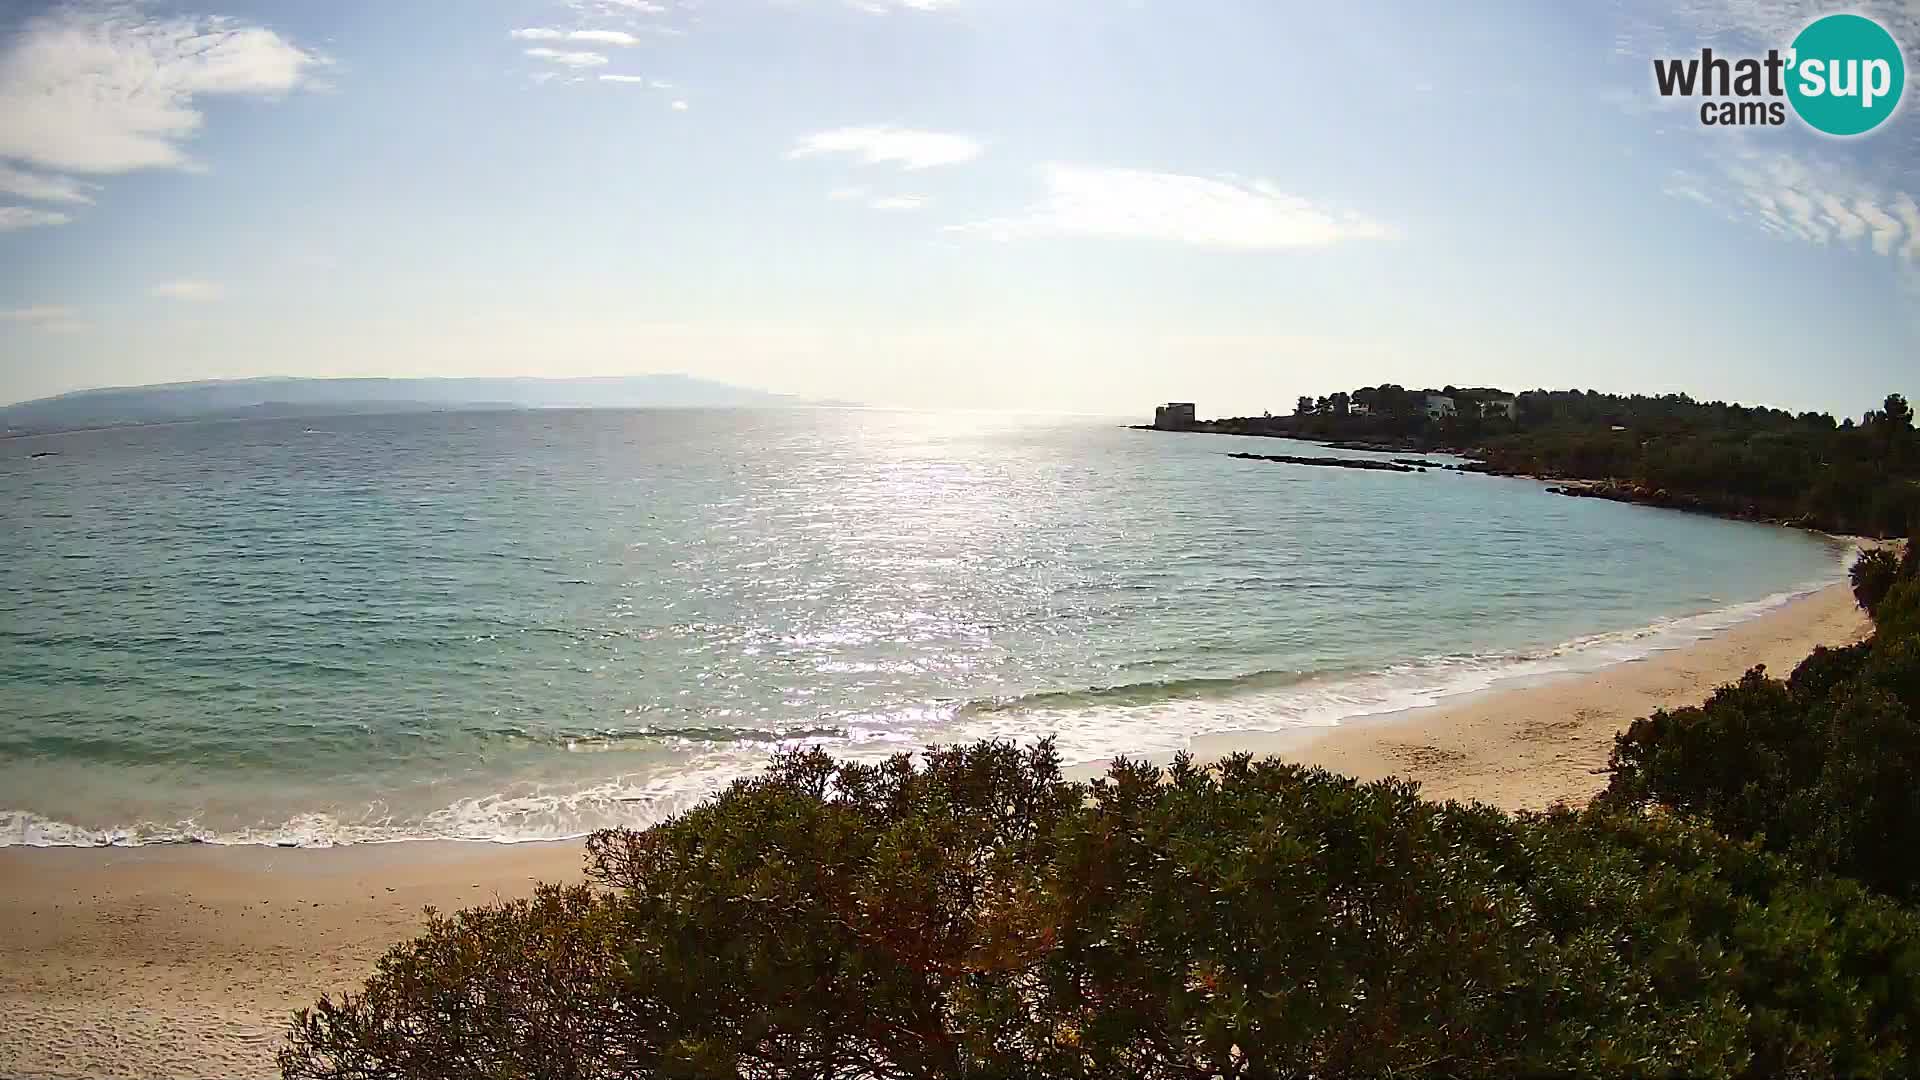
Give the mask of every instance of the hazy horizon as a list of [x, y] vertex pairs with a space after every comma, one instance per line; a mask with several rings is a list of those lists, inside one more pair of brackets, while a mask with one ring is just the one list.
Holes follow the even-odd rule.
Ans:
[[[227, 378], [597, 377], [676, 373], [811, 399], [854, 399], [870, 405], [1134, 415], [1162, 400], [1195, 400], [1210, 414], [1287, 410], [1296, 396], [1379, 382], [1672, 393], [1855, 416], [1903, 384], [1920, 349], [1920, 125], [1911, 106], [1865, 137], [1830, 139], [1801, 126], [1714, 129], [1653, 91], [1650, 60], [1709, 45], [1729, 55], [1783, 44], [1821, 7], [1784, 0], [1693, 0], [1671, 8], [1630, 0], [1590, 11], [1501, 2], [1463, 13], [1402, 2], [1282, 11], [1254, 2], [1027, 5], [1008, 0], [508, 0], [440, 7], [116, 1], [32, 4], [0, 19], [0, 400], [22, 402], [73, 390]], [[1912, 51], [1920, 42], [1920, 2], [1862, 5]]]
[[[132, 385], [87, 386], [34, 398], [0, 402], [0, 410], [90, 394], [127, 393], [185, 387], [280, 382], [490, 382], [515, 380], [561, 384], [631, 380], [687, 378], [713, 386], [773, 398], [784, 398], [788, 407], [825, 407], [907, 412], [1013, 414], [1149, 419], [1151, 411], [1164, 401], [1143, 402], [1140, 407], [1122, 410], [1045, 407], [910, 405], [869, 402], [842, 398], [812, 398], [751, 386], [706, 379], [683, 372], [647, 372], [622, 375], [564, 376], [515, 375], [501, 376], [434, 375], [430, 376], [308, 376], [273, 373], [204, 380], [195, 379]], [[1662, 392], [1686, 395], [1703, 404], [1723, 400], [1730, 404], [1799, 412], [1808, 410], [1788, 403], [1758, 400], [1710, 399], [1683, 390]], [[1596, 386], [1513, 386], [1493, 387], [1517, 394], [1539, 391], [1562, 392], [1645, 393], [1633, 390], [1619, 391]], [[1838, 420], [1853, 418], [1882, 404], [1883, 394], [1850, 411], [1822, 410]], [[1218, 409], [1198, 409], [1200, 416], [1226, 417], [1258, 414], [1224, 404]], [[1465, 388], [1468, 384], [1442, 379], [1407, 384], [1409, 389]], [[673, 406], [596, 405], [522, 406], [526, 408], [617, 409]], [[1326, 387], [1326, 392], [1349, 391], [1376, 382]], [[716, 408], [752, 408], [761, 406], [750, 404], [702, 406]], [[1274, 408], [1269, 411], [1279, 416], [1290, 409]], [[1890, 393], [1905, 393], [1897, 387]]]

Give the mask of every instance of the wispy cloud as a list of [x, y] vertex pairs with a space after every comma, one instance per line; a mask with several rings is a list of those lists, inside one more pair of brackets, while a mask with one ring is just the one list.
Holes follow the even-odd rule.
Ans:
[[0, 326], [18, 326], [43, 333], [54, 334], [74, 333], [86, 329], [87, 325], [80, 317], [77, 310], [68, 306], [43, 305], [0, 311]]
[[1050, 165], [1041, 171], [1048, 194], [1037, 204], [1014, 216], [951, 227], [954, 231], [976, 231], [1007, 239], [1032, 236], [1102, 236], [1160, 240], [1203, 247], [1249, 250], [1322, 247], [1346, 240], [1388, 236], [1387, 226], [1356, 213], [1337, 210], [1285, 192], [1262, 180], [1218, 179], [1180, 174], [1124, 169]]
[[890, 126], [855, 126], [824, 131], [801, 137], [787, 156], [797, 158], [830, 155], [848, 155], [868, 164], [897, 164], [912, 171], [974, 160], [984, 152], [984, 145], [967, 135], [914, 130]]
[[635, 15], [663, 15], [668, 13], [668, 7], [653, 0], [567, 0], [567, 6], [580, 14], [600, 16]]
[[91, 191], [98, 185], [87, 184], [71, 177], [54, 174], [42, 174], [24, 171], [0, 162], [0, 193], [42, 202], [71, 203], [93, 203]]
[[1920, 259], [1920, 212], [1913, 194], [1900, 185], [1873, 183], [1850, 166], [1779, 151], [1758, 151], [1747, 145], [1718, 162], [1729, 196], [1711, 203], [1736, 220], [1746, 220], [1767, 231], [1817, 245], [1841, 245], [1912, 262]]
[[[639, 75], [610, 73], [597, 76], [598, 81], [628, 86], [643, 87], [650, 90], [665, 91], [674, 88], [669, 83]], [[668, 107], [674, 111], [685, 111], [688, 107], [685, 100], [673, 100]]]
[[1671, 41], [1676, 31], [1684, 30], [1709, 39], [1739, 37], [1756, 44], [1785, 46], [1809, 21], [1837, 10], [1853, 11], [1879, 21], [1911, 54], [1920, 46], [1920, 4], [1909, 0], [1861, 0], [1838, 7], [1824, 0], [1684, 0], [1676, 4], [1662, 5], [1657, 16], [1628, 24], [1643, 32], [1652, 24], [1660, 24]]
[[9, 231], [38, 226], [54, 226], [68, 223], [73, 219], [64, 212], [48, 211], [37, 208], [21, 206], [0, 206], [0, 232]]
[[907, 10], [929, 12], [957, 6], [957, 0], [846, 0], [849, 6], [868, 13], [878, 15], [886, 15], [898, 10]]
[[602, 66], [609, 62], [607, 56], [596, 52], [559, 50], [543, 47], [525, 49], [526, 56], [577, 69]]
[[27, 19], [0, 54], [0, 158], [69, 173], [111, 174], [150, 168], [191, 168], [195, 165], [183, 146], [204, 124], [199, 99], [218, 96], [274, 97], [308, 84], [325, 59], [298, 47], [271, 30], [225, 17], [160, 15], [137, 3], [66, 4]]
[[151, 288], [151, 295], [159, 298], [191, 302], [207, 302], [216, 301], [224, 297], [225, 293], [224, 287], [217, 283], [198, 279], [181, 279], [161, 283]]
[[634, 34], [615, 30], [589, 30], [575, 30], [568, 35], [568, 40], [628, 47], [638, 45], [641, 39]]
[[878, 198], [867, 203], [873, 209], [885, 211], [903, 211], [916, 210], [925, 206], [929, 200], [925, 196], [911, 195], [897, 195]]
[[626, 31], [593, 29], [563, 30], [555, 28], [523, 28], [511, 32], [511, 37], [519, 40], [542, 41], [568, 41], [628, 47], [639, 45], [642, 38]]
[[71, 320], [76, 317], [76, 311], [72, 307], [43, 305], [7, 310], [0, 310], [0, 322], [19, 324], [36, 324]]

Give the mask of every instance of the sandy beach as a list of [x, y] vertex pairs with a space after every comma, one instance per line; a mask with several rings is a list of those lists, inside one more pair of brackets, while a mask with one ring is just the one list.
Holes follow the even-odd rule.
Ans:
[[[271, 1056], [288, 1014], [325, 991], [355, 986], [385, 948], [414, 931], [427, 904], [447, 909], [528, 892], [536, 880], [569, 880], [581, 872], [580, 845], [407, 843], [315, 850], [195, 846], [101, 849], [0, 848], [0, 1077], [254, 1077], [275, 1075]], [[1429, 797], [1482, 801], [1516, 810], [1584, 800], [1605, 786], [1604, 767], [1614, 732], [1653, 709], [1692, 704], [1757, 663], [1783, 675], [1815, 645], [1851, 643], [1869, 630], [1845, 586], [1823, 589], [1699, 643], [1593, 673], [1493, 691], [1397, 716], [1365, 719], [1308, 736], [1251, 732], [1196, 740], [1195, 754], [1207, 758], [1242, 749], [1282, 755], [1368, 779], [1396, 775], [1418, 780]]]

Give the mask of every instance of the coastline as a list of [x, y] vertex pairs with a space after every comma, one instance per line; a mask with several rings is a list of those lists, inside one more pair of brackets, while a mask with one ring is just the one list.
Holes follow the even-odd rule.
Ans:
[[[577, 881], [583, 866], [580, 841], [502, 844], [420, 841], [313, 849], [203, 845], [96, 848], [8, 847], [0, 853], [0, 1016], [0, 1074], [45, 1077], [182, 1075], [273, 1076], [272, 1052], [289, 1013], [325, 992], [355, 987], [384, 949], [418, 931], [425, 905], [444, 910], [528, 894], [536, 881]], [[1757, 663], [1782, 676], [1816, 645], [1840, 645], [1863, 637], [1869, 627], [1844, 584], [1824, 587], [1698, 641], [1592, 671], [1499, 686], [1407, 712], [1359, 718], [1335, 727], [1283, 732], [1242, 731], [1197, 737], [1191, 751], [1203, 760], [1238, 751], [1277, 755], [1370, 780], [1392, 775], [1418, 781], [1429, 798], [1482, 801], [1508, 809], [1539, 809], [1559, 801], [1580, 802], [1602, 788], [1613, 733], [1655, 708], [1691, 705]]]
[[[1284, 430], [1251, 430], [1219, 427], [1219, 419], [1190, 426], [1127, 425], [1132, 430], [1287, 440], [1334, 450], [1382, 454], [1444, 455], [1465, 459], [1463, 464], [1420, 463], [1456, 473], [1531, 480], [1545, 485], [1548, 493], [1567, 497], [1595, 499], [1809, 531], [1831, 536], [1828, 527], [1809, 513], [1791, 517], [1764, 511], [1749, 501], [1715, 499], [1701, 493], [1665, 489], [1612, 478], [1582, 476], [1498, 465], [1485, 447], [1450, 446], [1410, 437], [1386, 441], [1363, 439], [1335, 439]], [[1285, 455], [1265, 455], [1229, 452], [1229, 457], [1293, 464], [1307, 464], [1378, 470], [1385, 466], [1364, 460], [1346, 459], [1309, 460]], [[1428, 467], [1387, 469], [1398, 472], [1428, 472]], [[1414, 465], [1413, 459], [1393, 458], [1400, 465]]]
[[1403, 713], [1367, 717], [1310, 733], [1252, 732], [1202, 737], [1192, 747], [1195, 757], [1211, 760], [1237, 751], [1276, 755], [1369, 781], [1394, 776], [1419, 782], [1425, 798], [1485, 803], [1507, 810], [1543, 810], [1556, 803], [1582, 804], [1607, 786], [1606, 766], [1614, 735], [1650, 712], [1699, 704], [1716, 688], [1736, 680], [1756, 664], [1782, 679], [1815, 647], [1851, 644], [1871, 634], [1871, 626], [1845, 584], [1833, 584], [1690, 644], [1583, 673], [1549, 676], [1536, 682], [1502, 686]]

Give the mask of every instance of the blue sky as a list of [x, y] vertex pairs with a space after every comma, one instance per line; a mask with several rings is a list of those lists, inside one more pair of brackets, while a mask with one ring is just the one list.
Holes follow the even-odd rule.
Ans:
[[[1142, 414], [1160, 399], [1196, 399], [1205, 414], [1287, 409], [1295, 396], [1382, 381], [1668, 391], [1857, 414], [1920, 372], [1920, 119], [1912, 103], [1867, 137], [1830, 140], [1799, 125], [1714, 130], [1652, 92], [1652, 57], [1781, 48], [1822, 6], [1765, 0], [1698, 0], [1685, 4], [1284, 5], [1262, 0], [605, 0], [432, 3], [196, 3], [49, 4], [0, 14], [0, 402], [101, 385], [260, 375], [590, 375], [678, 371], [786, 392], [916, 407], [1028, 408]], [[1920, 2], [1851, 8], [1877, 17], [1917, 56]]]

